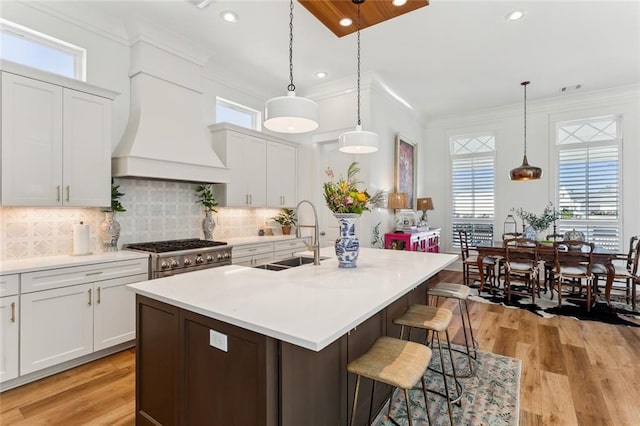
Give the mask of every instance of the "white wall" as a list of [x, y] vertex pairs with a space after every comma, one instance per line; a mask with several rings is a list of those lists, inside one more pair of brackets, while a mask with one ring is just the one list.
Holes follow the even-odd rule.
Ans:
[[[496, 133], [496, 203], [494, 227], [497, 233], [501, 233], [503, 223], [511, 208], [518, 207], [531, 211], [541, 212], [548, 201], [555, 201], [555, 173], [552, 160], [555, 153], [553, 122], [613, 114], [622, 114], [623, 153], [622, 160], [623, 247], [631, 236], [640, 233], [640, 191], [636, 190], [640, 182], [640, 172], [637, 166], [640, 162], [640, 89], [637, 85], [551, 98], [527, 103], [527, 154], [529, 163], [543, 169], [543, 177], [540, 181], [522, 182], [511, 182], [508, 177], [509, 170], [521, 164], [523, 151], [523, 104], [506, 106], [502, 108], [480, 111], [470, 114], [437, 118], [428, 122], [425, 131], [428, 152], [427, 159], [426, 188], [434, 200], [435, 210], [430, 213], [430, 221], [445, 225], [450, 213], [450, 178], [449, 139], [451, 135], [488, 131]], [[446, 250], [451, 250], [450, 225], [443, 228], [443, 243]]]

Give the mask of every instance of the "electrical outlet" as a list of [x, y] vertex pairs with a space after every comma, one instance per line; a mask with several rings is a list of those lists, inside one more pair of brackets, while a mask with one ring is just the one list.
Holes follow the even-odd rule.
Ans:
[[225, 352], [227, 352], [227, 335], [218, 332], [213, 330], [210, 330], [210, 346], [214, 347], [221, 350]]

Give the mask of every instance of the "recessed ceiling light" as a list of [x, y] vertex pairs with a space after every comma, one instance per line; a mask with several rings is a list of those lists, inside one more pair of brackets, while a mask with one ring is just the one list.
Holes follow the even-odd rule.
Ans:
[[326, 72], [320, 71], [315, 73], [316, 78], [321, 79], [323, 79], [327, 77], [328, 75], [328, 73]]
[[392, 4], [397, 7], [399, 7], [405, 5], [407, 2], [407, 0], [392, 0]]
[[234, 23], [238, 22], [239, 18], [237, 14], [235, 12], [231, 11], [224, 11], [220, 13], [221, 18], [225, 21], [227, 22]]
[[520, 10], [516, 10], [511, 12], [505, 17], [509, 20], [514, 21], [521, 19], [524, 15], [524, 12]]
[[353, 21], [349, 18], [342, 18], [339, 22], [340, 25], [344, 27], [348, 27], [348, 26], [352, 25]]

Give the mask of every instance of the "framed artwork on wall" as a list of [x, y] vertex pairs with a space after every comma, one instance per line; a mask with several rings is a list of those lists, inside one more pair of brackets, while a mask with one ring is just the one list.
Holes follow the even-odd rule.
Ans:
[[416, 209], [416, 196], [417, 146], [399, 134], [396, 137], [395, 173], [395, 178], [396, 192], [402, 192], [407, 194], [409, 209]]

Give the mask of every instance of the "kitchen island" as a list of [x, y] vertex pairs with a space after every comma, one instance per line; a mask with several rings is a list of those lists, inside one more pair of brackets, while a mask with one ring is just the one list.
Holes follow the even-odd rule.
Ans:
[[[319, 266], [305, 265], [278, 272], [239, 266], [226, 266], [130, 285], [137, 294], [137, 351], [136, 418], [138, 424], [325, 425], [347, 424], [354, 384], [345, 369], [346, 363], [363, 353], [379, 335], [398, 335], [400, 330], [391, 323], [410, 303], [425, 303], [425, 281], [457, 259], [456, 255], [362, 249], [356, 269], [339, 269], [331, 247], [320, 253], [325, 258]], [[373, 410], [381, 406], [389, 392], [389, 387], [377, 386]], [[364, 424], [369, 404], [368, 397], [358, 407]]]

